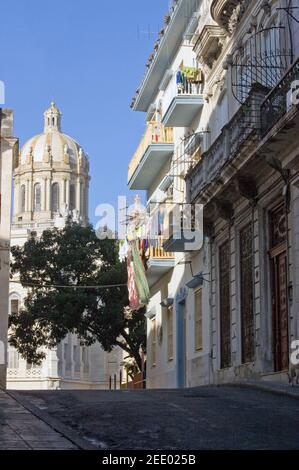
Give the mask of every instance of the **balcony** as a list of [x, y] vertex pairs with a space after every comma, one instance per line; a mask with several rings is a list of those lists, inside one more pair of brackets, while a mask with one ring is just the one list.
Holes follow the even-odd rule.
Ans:
[[147, 263], [147, 269], [146, 273], [149, 285], [151, 287], [164, 275], [171, 270], [175, 265], [175, 261], [173, 252], [166, 252], [163, 247], [164, 243], [164, 238], [160, 236], [155, 239], [157, 240], [152, 241], [149, 250], [149, 257]]
[[[257, 85], [252, 88], [249, 96], [243, 105], [239, 109], [230, 122], [223, 128], [221, 133], [209, 149], [202, 156], [202, 158], [194, 168], [188, 174], [186, 180], [187, 184], [188, 200], [192, 202], [198, 201], [206, 202], [206, 197], [202, 197], [202, 193], [207, 189], [207, 198], [214, 194], [216, 187], [223, 186], [226, 178], [230, 179], [230, 172], [225, 170], [230, 163], [237, 157], [241, 163], [244, 151], [254, 142], [258, 139], [257, 135], [260, 125], [259, 123], [260, 109], [261, 104], [266, 95], [267, 89], [261, 86]], [[212, 187], [215, 183], [215, 188]]]
[[211, 7], [211, 15], [215, 22], [221, 27], [230, 33], [232, 33], [240, 21], [251, 1], [249, 0], [213, 0]]
[[198, 210], [199, 206], [195, 209], [195, 207], [191, 208], [191, 206], [184, 205], [184, 209], [181, 208], [180, 205], [174, 204], [169, 211], [164, 226], [164, 243], [163, 247], [166, 252], [180, 253], [198, 250], [201, 248], [203, 239], [202, 232], [202, 211]]
[[128, 185], [130, 189], [137, 190], [148, 190], [151, 186], [156, 176], [161, 170], [172, 155], [174, 150], [173, 135], [173, 128], [166, 128], [159, 122], [152, 121], [148, 125], [145, 133], [129, 165], [128, 176]]
[[299, 58], [296, 61], [285, 74], [276, 86], [267, 96], [261, 106], [261, 131], [262, 137], [265, 137], [270, 130], [290, 111], [292, 110], [294, 105], [299, 105], [292, 100], [294, 96], [298, 97], [299, 93], [295, 82], [299, 80]]
[[189, 127], [196, 116], [201, 112], [204, 102], [202, 91], [203, 93], [202, 73], [199, 69], [191, 67], [185, 67], [181, 72], [177, 72], [173, 77], [164, 95], [163, 102], [163, 106], [162, 121], [165, 127]]

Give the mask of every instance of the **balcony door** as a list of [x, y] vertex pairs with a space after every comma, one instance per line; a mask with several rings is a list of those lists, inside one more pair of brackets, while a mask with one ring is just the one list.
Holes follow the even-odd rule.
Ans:
[[220, 286], [219, 292], [220, 316], [220, 332], [221, 354], [221, 368], [227, 368], [231, 366], [231, 313], [230, 290], [230, 242], [226, 241], [219, 249], [219, 264]]
[[287, 266], [287, 227], [285, 210], [285, 206], [281, 205], [271, 213], [271, 237], [272, 247], [270, 251], [270, 260], [272, 284], [272, 315], [273, 337], [273, 354], [275, 371], [281, 371], [288, 368], [289, 360], [288, 320]]

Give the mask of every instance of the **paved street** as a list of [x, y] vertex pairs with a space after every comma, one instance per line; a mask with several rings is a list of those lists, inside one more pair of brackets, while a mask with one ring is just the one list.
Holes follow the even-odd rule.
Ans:
[[[77, 433], [86, 441], [102, 449], [143, 449], [152, 450], [181, 449], [185, 450], [206, 449], [299, 449], [299, 401], [285, 396], [279, 396], [263, 391], [238, 387], [207, 387], [187, 390], [143, 391], [68, 391], [22, 392], [20, 396], [36, 406], [46, 416], [57, 419]], [[26, 412], [22, 419], [28, 419]], [[31, 441], [25, 443], [32, 446]], [[56, 441], [55, 434], [51, 437]], [[68, 444], [62, 440], [62, 445]]]
[[44, 422], [33, 415], [9, 396], [0, 391], [0, 450], [64, 450], [77, 449], [74, 445], [60, 434], [56, 432]]

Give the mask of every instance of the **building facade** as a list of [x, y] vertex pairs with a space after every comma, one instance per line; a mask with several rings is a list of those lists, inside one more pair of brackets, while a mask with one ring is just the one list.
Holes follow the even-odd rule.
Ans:
[[[11, 244], [21, 246], [26, 242], [34, 231], [38, 237], [45, 230], [53, 227], [62, 228], [70, 215], [74, 221], [84, 224], [88, 222], [89, 159], [80, 145], [73, 139], [61, 131], [61, 114], [55, 104], [51, 104], [44, 114], [44, 132], [30, 139], [22, 147], [14, 174], [14, 204], [13, 221], [11, 229]], [[99, 344], [88, 347], [82, 347], [77, 337], [69, 333], [56, 350], [47, 351], [47, 356], [41, 366], [29, 365], [12, 346], [8, 346], [8, 363], [7, 378], [8, 388], [19, 389], [93, 388], [109, 388], [109, 376], [119, 371], [119, 354], [117, 350], [109, 354], [103, 351]], [[22, 287], [17, 276], [10, 281], [9, 296], [9, 311], [20, 309], [27, 294], [27, 289]]]
[[13, 112], [8, 109], [0, 109], [0, 387], [5, 389], [6, 385], [7, 337], [9, 293], [9, 270], [10, 248], [10, 228], [11, 214], [13, 167], [16, 162], [18, 154], [18, 140], [13, 135]]
[[[292, 342], [299, 339], [298, 292], [298, 103], [296, 99], [299, 49], [298, 37], [299, 17], [298, 1], [179, 0], [174, 2], [148, 63], [145, 76], [133, 100], [132, 109], [146, 113], [147, 130], [129, 166], [129, 188], [147, 191], [148, 212], [162, 221], [158, 226], [161, 248], [147, 263], [147, 276], [152, 291], [147, 313], [148, 335], [147, 383], [150, 388], [192, 386], [249, 379], [286, 380]], [[203, 235], [196, 245], [188, 243], [202, 225]]]

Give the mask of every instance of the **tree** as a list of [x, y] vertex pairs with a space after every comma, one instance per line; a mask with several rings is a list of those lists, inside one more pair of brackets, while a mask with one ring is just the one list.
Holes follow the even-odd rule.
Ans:
[[[12, 275], [19, 274], [21, 284], [29, 290], [24, 302], [24, 308], [10, 314], [10, 343], [31, 363], [39, 364], [46, 355], [41, 351], [42, 347], [53, 348], [69, 333], [77, 334], [82, 345], [89, 346], [98, 341], [107, 352], [111, 351], [114, 346], [120, 346], [135, 361], [140, 371], [142, 366], [140, 350], [145, 350], [146, 338], [144, 313], [143, 309], [132, 312], [129, 307], [126, 284], [127, 280], [126, 266], [118, 260], [117, 241], [108, 239], [100, 240], [91, 225], [83, 226], [69, 221], [63, 229], [53, 229], [44, 231], [41, 237], [31, 236], [23, 247], [12, 247], [13, 262], [11, 268]], [[110, 285], [120, 285], [117, 287], [108, 287]]]

